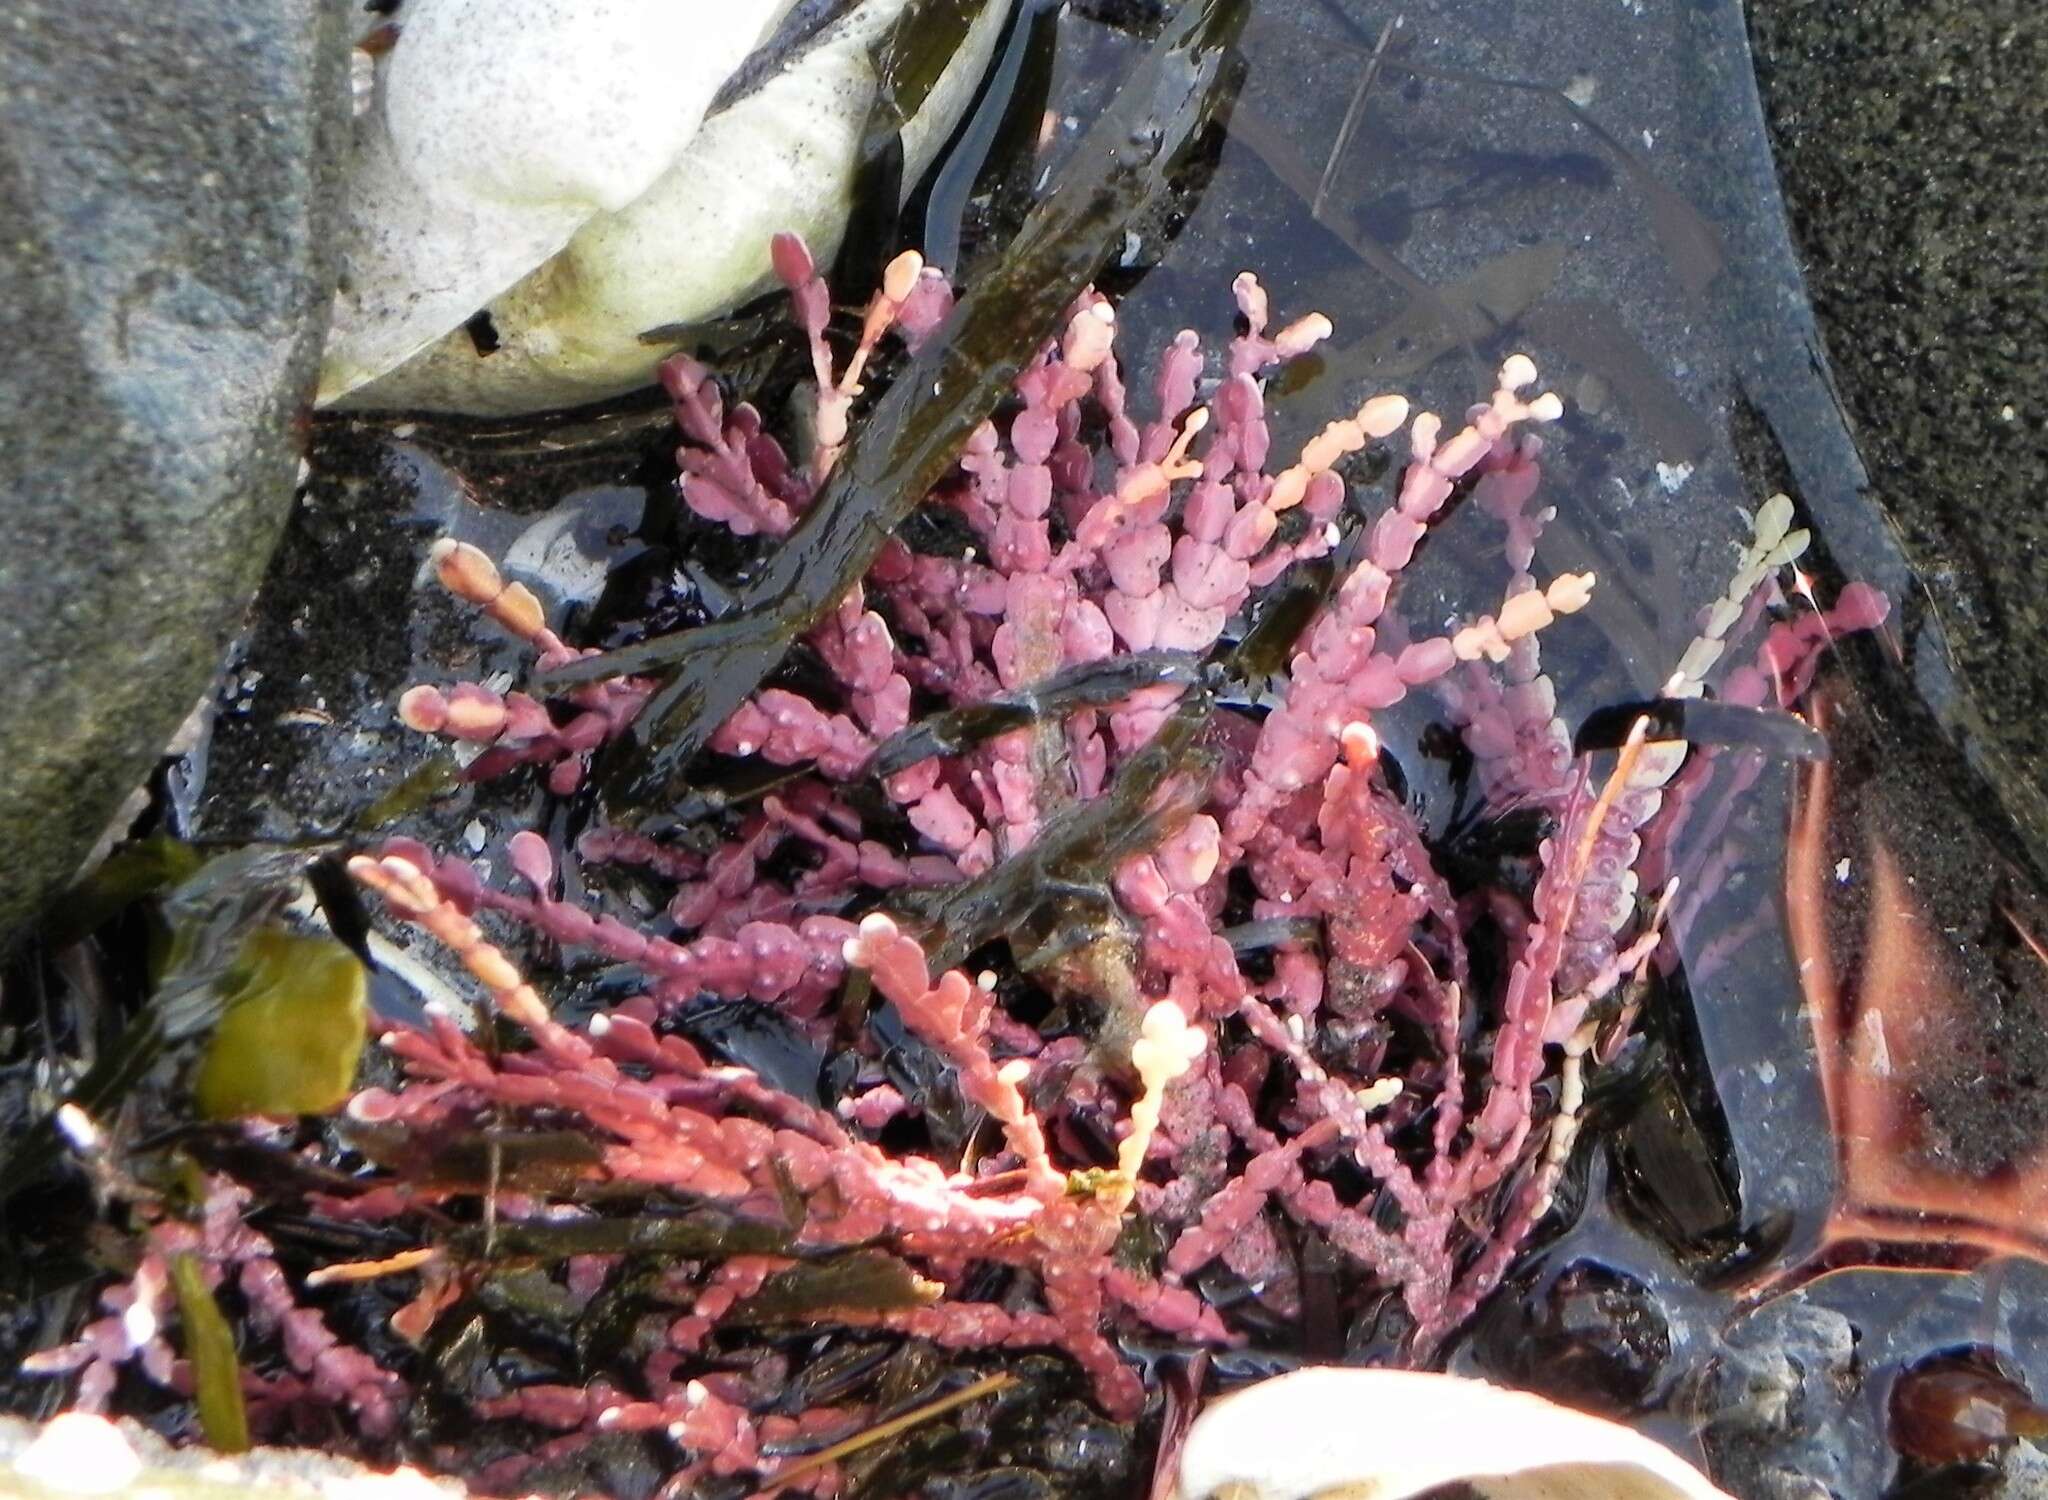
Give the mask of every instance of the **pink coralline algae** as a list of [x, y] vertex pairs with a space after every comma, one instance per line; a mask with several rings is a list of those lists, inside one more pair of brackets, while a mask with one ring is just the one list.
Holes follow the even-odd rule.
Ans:
[[[396, 916], [447, 946], [509, 1030], [493, 1045], [446, 1014], [384, 1036], [401, 1077], [352, 1101], [353, 1122], [440, 1138], [484, 1118], [581, 1130], [596, 1146], [574, 1177], [493, 1197], [493, 1224], [577, 1224], [602, 1216], [605, 1190], [664, 1193], [776, 1231], [769, 1248], [678, 1260], [667, 1294], [681, 1305], [632, 1387], [533, 1385], [492, 1399], [484, 1415], [532, 1421], [570, 1447], [606, 1430], [666, 1430], [681, 1455], [678, 1479], [770, 1469], [761, 1446], [791, 1424], [709, 1351], [724, 1319], [804, 1260], [882, 1249], [909, 1272], [903, 1297], [807, 1306], [810, 1324], [895, 1330], [953, 1349], [1049, 1347], [1073, 1358], [1109, 1414], [1134, 1417], [1147, 1391], [1120, 1340], [1227, 1346], [1242, 1330], [1199, 1290], [1221, 1266], [1270, 1314], [1301, 1315], [1291, 1238], [1315, 1234], [1404, 1308], [1409, 1351], [1424, 1358], [1477, 1309], [1547, 1209], [1573, 1140], [1585, 1070], [1621, 1045], [1674, 898], [1663, 820], [1687, 807], [1684, 743], [1633, 734], [1605, 770], [1574, 754], [1538, 649], [1542, 632], [1589, 602], [1591, 575], [1535, 576], [1541, 426], [1561, 413], [1520, 355], [1457, 429], [1377, 395], [1288, 454], [1273, 453], [1263, 382], [1331, 332], [1316, 314], [1276, 329], [1254, 277], [1234, 284], [1242, 331], [1216, 356], [1181, 333], [1142, 400], [1126, 389], [1110, 302], [1086, 294], [925, 505], [950, 548], [890, 544], [799, 648], [813, 669], [758, 689], [710, 740], [718, 761], [782, 768], [756, 802], [733, 801], [672, 842], [600, 825], [562, 852], [531, 831], [510, 840], [511, 888], [417, 843], [396, 840], [351, 866]], [[680, 501], [698, 517], [769, 546], [799, 520], [847, 441], [849, 413], [884, 338], [924, 339], [951, 306], [946, 281], [908, 256], [892, 266], [843, 362], [828, 341], [829, 299], [800, 244], [785, 237], [775, 252], [814, 357], [811, 449], [798, 461], [690, 359], [663, 370], [682, 431]], [[1715, 668], [1744, 631], [1763, 633], [1757, 661], [1724, 680], [1737, 701], [1791, 705], [1831, 636], [1881, 620], [1883, 600], [1854, 590], [1825, 617], [1775, 582], [1805, 541], [1776, 501], [1663, 693], [1722, 692]], [[1491, 809], [1536, 808], [1546, 826], [1521, 882], [1452, 884], [1414, 810], [1387, 783], [1374, 719], [1417, 690], [1437, 693]], [[474, 778], [530, 766], [566, 795], [649, 700], [652, 681], [590, 683], [553, 702], [472, 684], [413, 687], [400, 707], [407, 724], [478, 746]], [[1506, 588], [1491, 612], [1430, 634], [1392, 613], [1395, 588], [1434, 522], [1453, 502], [1475, 505], [1505, 532]], [[674, 1020], [706, 997], [761, 1006], [840, 1066], [830, 1093], [797, 1093], [685, 1036]], [[634, 973], [632, 993], [568, 1023], [497, 944], [522, 929]], [[472, 547], [440, 543], [437, 576], [554, 665], [583, 655], [547, 628], [540, 603]], [[1304, 563], [1336, 572], [1286, 652], [1226, 693], [1237, 639]], [[872, 1023], [882, 1008], [989, 1129], [907, 1150], [932, 1102], [892, 1069]], [[666, 886], [664, 918], [624, 920], [562, 893], [565, 859]], [[394, 1222], [478, 1196], [475, 1186], [391, 1176], [330, 1212]], [[1407, 450], [1391, 504], [1358, 526], [1350, 456], [1398, 438]], [[566, 1263], [571, 1296], [596, 1296], [618, 1258], [591, 1252]], [[862, 1411], [812, 1412], [809, 1431], [852, 1431]], [[1144, 775], [1113, 829], [1086, 821]], [[1007, 906], [979, 927], [960, 913], [998, 891]]]
[[193, 1371], [164, 1335], [173, 1305], [170, 1264], [174, 1256], [191, 1255], [210, 1291], [231, 1282], [247, 1308], [249, 1327], [259, 1337], [275, 1337], [284, 1360], [277, 1374], [245, 1374], [245, 1395], [260, 1416], [283, 1417], [295, 1409], [340, 1407], [368, 1439], [392, 1434], [408, 1392], [405, 1382], [335, 1335], [317, 1310], [301, 1306], [266, 1237], [242, 1221], [252, 1195], [226, 1178], [212, 1178], [192, 1220], [154, 1213], [143, 1231], [141, 1256], [132, 1276], [101, 1294], [104, 1316], [88, 1324], [71, 1344], [32, 1356], [22, 1364], [26, 1373], [48, 1375], [80, 1372], [75, 1408], [96, 1412], [105, 1409], [122, 1365], [132, 1361], [152, 1382], [189, 1396], [193, 1391]]

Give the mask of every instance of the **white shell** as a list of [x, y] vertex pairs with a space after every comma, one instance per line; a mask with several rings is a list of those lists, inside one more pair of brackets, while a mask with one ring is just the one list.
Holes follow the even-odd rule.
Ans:
[[[362, 219], [411, 207], [387, 190], [403, 143], [413, 142], [402, 176], [433, 172], [437, 202], [454, 196], [470, 214], [434, 220], [395, 256], [352, 257], [322, 377], [319, 402], [357, 408], [416, 407], [498, 415], [593, 401], [647, 383], [666, 349], [641, 342], [644, 331], [714, 317], [772, 285], [768, 240], [781, 229], [802, 233], [822, 264], [834, 254], [849, 212], [856, 151], [875, 86], [869, 51], [907, 0], [863, 0], [813, 38], [784, 70], [706, 121], [702, 113], [719, 84], [788, 7], [790, 1], [587, 0], [608, 18], [600, 29], [584, 14], [558, 35], [552, 64], [523, 43], [515, 60], [540, 69], [546, 93], [591, 91], [593, 77], [608, 78], [631, 150], [597, 146], [598, 131], [566, 121], [570, 105], [546, 105], [562, 117], [540, 133], [552, 149], [507, 151], [483, 169], [465, 166], [461, 147], [421, 147], [427, 132], [397, 100], [408, 77], [396, 67], [414, 38], [409, 19], [383, 73], [359, 172], [352, 246], [392, 239]], [[903, 128], [907, 179], [924, 170], [970, 100], [1009, 7], [990, 3], [919, 115]], [[642, 52], [690, 64], [688, 132], [677, 142], [634, 105]], [[517, 132], [463, 87], [453, 91], [465, 128]], [[546, 7], [546, 0], [408, 0], [405, 15], [420, 7]], [[499, 346], [485, 357], [461, 325], [486, 304]], [[654, 35], [684, 11], [693, 21], [680, 52]], [[510, 57], [472, 64], [487, 84]], [[591, 140], [591, 160], [569, 147]], [[662, 19], [628, 16], [652, 6]], [[661, 98], [679, 98], [673, 78]]]
[[1181, 1455], [1174, 1500], [1401, 1500], [1460, 1481], [1491, 1500], [1731, 1500], [1665, 1447], [1623, 1426], [1526, 1394], [1451, 1375], [1349, 1367], [1305, 1368], [1260, 1383], [1212, 1404], [1194, 1423]]

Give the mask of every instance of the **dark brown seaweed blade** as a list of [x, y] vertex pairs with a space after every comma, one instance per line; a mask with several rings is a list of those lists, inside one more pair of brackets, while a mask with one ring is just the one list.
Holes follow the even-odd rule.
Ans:
[[903, 370], [856, 436], [809, 511], [742, 595], [737, 616], [577, 661], [540, 676], [541, 692], [618, 675], [673, 670], [633, 727], [599, 762], [599, 787], [613, 817], [639, 819], [669, 799], [685, 768], [710, 735], [755, 689], [788, 649], [869, 567], [891, 533], [950, 469], [961, 446], [994, 409], [1074, 299], [1121, 244], [1126, 226], [1163, 193], [1173, 161], [1232, 95], [1225, 56], [1247, 13], [1246, 0], [1201, 0], [1179, 12], [1089, 131], [1047, 198], [1030, 214], [1003, 258], [969, 288], [940, 332]]
[[1194, 808], [1173, 803], [1155, 808], [1152, 800], [1173, 779], [1185, 776], [1204, 783], [1208, 767], [1201, 745], [1214, 700], [1205, 686], [1192, 687], [1155, 737], [1124, 765], [1100, 798], [1072, 804], [1047, 820], [1031, 844], [976, 878], [940, 891], [900, 891], [898, 905], [929, 925], [923, 940], [933, 968], [954, 967], [976, 948], [1016, 926], [1022, 918], [1047, 903], [1090, 892], [1105, 900], [1108, 876], [1127, 856], [1153, 846]]
[[795, 65], [804, 51], [856, 8], [857, 0], [798, 0], [768, 39], [755, 49], [723, 83], [706, 110], [705, 119], [712, 119], [759, 90], [763, 84]]
[[1067, 667], [1035, 685], [929, 715], [890, 736], [875, 751], [864, 774], [889, 777], [932, 756], [958, 754], [973, 745], [1006, 732], [1077, 709], [1115, 703], [1146, 687], [1164, 684], [1193, 685], [1198, 679], [1200, 660], [1189, 653], [1164, 649], [1120, 654]]
[[870, 51], [878, 86], [866, 118], [855, 166], [852, 210], [830, 283], [843, 288], [872, 286], [878, 282], [885, 261], [897, 245], [900, 208], [906, 194], [903, 126], [918, 114], [990, 0], [909, 0], [880, 41]]
[[888, 1311], [930, 1305], [938, 1288], [920, 1278], [906, 1262], [879, 1250], [855, 1250], [817, 1262], [797, 1264], [769, 1278], [758, 1293], [735, 1309], [735, 1322], [758, 1324], [811, 1320], [837, 1309]]
[[1193, 810], [1184, 794], [1155, 807], [1155, 798], [1170, 782], [1203, 783], [1210, 764], [1203, 737], [1216, 705], [1216, 685], [1255, 680], [1278, 670], [1325, 595], [1335, 570], [1320, 560], [1291, 569], [1268, 596], [1248, 633], [1188, 689], [1157, 735], [1121, 767], [1102, 797], [1070, 805], [1048, 818], [1030, 845], [973, 879], [941, 891], [898, 891], [895, 905], [928, 925], [924, 942], [934, 966], [951, 967], [981, 944], [1020, 927], [1034, 912], [1072, 915], [1077, 908], [1110, 906], [1109, 876], [1126, 857], [1156, 844]]
[[437, 1131], [408, 1124], [372, 1124], [348, 1120], [342, 1127], [342, 1140], [376, 1165], [414, 1182], [439, 1188], [502, 1192], [564, 1190], [588, 1175], [602, 1162], [602, 1150], [586, 1133], [564, 1130], [516, 1130], [504, 1129]]
[[1293, 653], [1294, 644], [1328, 599], [1339, 571], [1336, 564], [1328, 557], [1295, 563], [1255, 603], [1252, 624], [1241, 639], [1220, 656], [1225, 672], [1254, 689], [1285, 668]]
[[646, 1255], [691, 1259], [720, 1258], [734, 1255], [780, 1253], [790, 1248], [792, 1236], [786, 1226], [742, 1219], [706, 1208], [679, 1215], [647, 1215], [628, 1218], [591, 1218], [550, 1222], [510, 1221], [458, 1231], [447, 1243], [457, 1257], [490, 1261], [502, 1257], [534, 1257], [551, 1261], [587, 1254]]
[[1588, 715], [1574, 738], [1574, 755], [1619, 748], [1630, 736], [1638, 720], [1649, 720], [1648, 738], [1655, 740], [1684, 740], [1694, 745], [1757, 749], [1786, 760], [1826, 760], [1829, 754], [1827, 738], [1797, 715], [1779, 709], [1718, 702], [1710, 699], [1659, 699], [1605, 706]]
[[[906, 208], [911, 242], [921, 246], [926, 261], [957, 276], [963, 269], [961, 246], [970, 205], [979, 192], [1002, 193], [1003, 185], [1027, 180], [1053, 81], [1057, 53], [1059, 6], [1047, 0], [1021, 0], [1008, 20], [979, 99]], [[1001, 244], [1002, 234], [998, 230], [983, 245]]]

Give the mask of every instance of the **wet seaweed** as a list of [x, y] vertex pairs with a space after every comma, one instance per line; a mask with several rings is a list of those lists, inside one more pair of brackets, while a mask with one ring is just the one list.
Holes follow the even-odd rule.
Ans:
[[1605, 705], [1587, 715], [1573, 738], [1575, 755], [1621, 748], [1638, 721], [1648, 720], [1647, 737], [1654, 740], [1683, 740], [1697, 747], [1732, 747], [1759, 750], [1786, 760], [1820, 761], [1830, 758], [1828, 737], [1798, 716], [1780, 709], [1725, 703], [1703, 698], [1660, 698], [1646, 701]]
[[347, 1144], [373, 1163], [406, 1175], [409, 1179], [436, 1186], [502, 1191], [535, 1191], [561, 1188], [579, 1181], [602, 1154], [588, 1134], [566, 1130], [524, 1129], [483, 1129], [440, 1138], [417, 1129], [350, 1121], [343, 1132]]
[[[1116, 917], [1106, 884], [1111, 873], [1127, 856], [1154, 846], [1199, 804], [1213, 760], [1204, 735], [1223, 693], [1241, 684], [1257, 683], [1279, 669], [1325, 595], [1335, 572], [1324, 559], [1292, 569], [1274, 585], [1243, 637], [1200, 672], [1154, 739], [1126, 764], [1099, 798], [1064, 808], [1048, 818], [1033, 843], [981, 875], [946, 890], [900, 892], [897, 906], [927, 924], [925, 943], [935, 965], [955, 966], [976, 948], [1007, 931], [1035, 929], [1037, 958], [1048, 961], [1063, 946], [1088, 942]], [[1170, 680], [1178, 680], [1182, 667], [1174, 663]], [[1166, 672], [1168, 663], [1156, 662], [1150, 670]]]
[[[1210, 763], [1201, 738], [1215, 700], [1206, 685], [1191, 688], [1153, 739], [1127, 763], [1100, 797], [1068, 806], [1046, 820], [1034, 842], [980, 876], [943, 890], [902, 892], [897, 904], [927, 926], [923, 943], [934, 967], [953, 968], [975, 949], [1048, 906], [1070, 910], [1091, 895], [1101, 898], [1107, 878], [1127, 856], [1153, 846], [1199, 805]], [[1182, 780], [1181, 795], [1162, 807], [1153, 799], [1174, 780]]]
[[1005, 185], [1027, 168], [1035, 155], [1037, 135], [1051, 91], [1057, 47], [1058, 6], [1043, 0], [1025, 0], [1012, 11], [982, 92], [922, 186], [905, 206], [904, 220], [919, 227], [917, 240], [927, 261], [956, 272], [963, 269], [962, 252], [971, 207], [982, 192], [1006, 199]]
[[800, 1264], [772, 1276], [755, 1295], [734, 1311], [736, 1323], [801, 1322], [815, 1314], [834, 1309], [889, 1310], [927, 1305], [936, 1297], [937, 1287], [921, 1279], [907, 1263], [882, 1251], [860, 1250]]
[[831, 279], [839, 287], [865, 287], [878, 283], [882, 266], [897, 244], [900, 207], [905, 197], [903, 127], [918, 115], [990, 0], [909, 0], [870, 54], [877, 88], [863, 126], [854, 166], [852, 209]]
[[664, 1021], [664, 1029], [672, 1029], [735, 1065], [747, 1068], [775, 1088], [793, 1096], [820, 1103], [831, 1103], [826, 1078], [826, 1056], [783, 1011], [773, 1006], [750, 999], [707, 999], [685, 1006]]
[[190, 1361], [198, 1416], [208, 1446], [222, 1453], [240, 1453], [250, 1448], [250, 1435], [234, 1332], [208, 1287], [198, 1259], [185, 1253], [172, 1258], [170, 1269], [179, 1307], [186, 1357]]
[[1193, 684], [1198, 680], [1200, 661], [1187, 652], [1155, 650], [1119, 654], [1070, 666], [1027, 688], [994, 694], [976, 703], [932, 714], [889, 737], [875, 751], [865, 774], [885, 778], [934, 755], [952, 755], [1009, 731], [1061, 717], [1076, 709], [1112, 704], [1147, 686]]
[[657, 814], [710, 734], [778, 664], [788, 648], [869, 566], [897, 525], [946, 476], [963, 444], [1008, 393], [1016, 376], [1076, 297], [1121, 244], [1125, 226], [1166, 190], [1172, 167], [1186, 146], [1229, 104], [1236, 77], [1225, 56], [1246, 15], [1245, 0], [1204, 0], [1176, 17], [1089, 131], [1051, 191], [1028, 218], [1007, 252], [962, 298], [944, 329], [898, 374], [803, 519], [742, 592], [735, 616], [577, 661], [541, 675], [544, 691], [631, 673], [666, 672], [669, 676], [632, 729], [599, 763], [600, 792], [614, 819], [645, 823]]
[[[272, 922], [299, 888], [307, 862], [327, 851], [252, 845], [208, 862], [161, 897], [159, 916], [165, 939], [153, 990], [121, 1033], [68, 1092], [65, 1102], [94, 1120], [105, 1117], [144, 1080], [172, 1048], [213, 1031], [246, 979], [245, 949], [249, 939]], [[27, 1128], [0, 1162], [0, 1203], [56, 1163], [65, 1147], [55, 1111]], [[176, 863], [159, 850], [154, 868], [158, 873]], [[118, 887], [127, 876], [114, 876], [111, 882]]]
[[552, 1222], [525, 1221], [470, 1227], [455, 1233], [447, 1243], [456, 1256], [496, 1263], [504, 1257], [530, 1257], [549, 1262], [590, 1254], [649, 1255], [680, 1259], [726, 1258], [734, 1255], [779, 1253], [789, 1249], [793, 1236], [787, 1225], [740, 1219], [711, 1209], [695, 1209], [675, 1214], [649, 1214]]

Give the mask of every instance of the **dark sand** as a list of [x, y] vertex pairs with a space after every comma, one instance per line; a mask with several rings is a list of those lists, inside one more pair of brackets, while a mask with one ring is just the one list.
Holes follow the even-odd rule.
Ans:
[[2033, 0], [1754, 0], [1748, 8], [1758, 74], [1794, 233], [1835, 373], [1880, 502], [1896, 523], [1952, 636], [1990, 729], [2025, 775], [2048, 784], [2048, 323], [2048, 6]]

